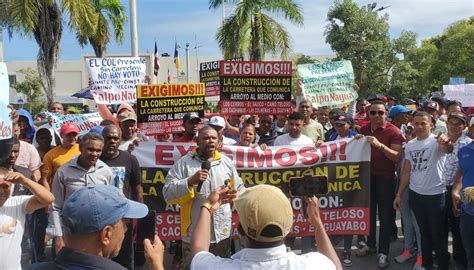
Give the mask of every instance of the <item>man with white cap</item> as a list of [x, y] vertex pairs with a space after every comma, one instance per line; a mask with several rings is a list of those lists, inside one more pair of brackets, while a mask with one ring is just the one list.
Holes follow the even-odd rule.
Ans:
[[[315, 229], [315, 236], [319, 252], [312, 252], [302, 255], [298, 255], [287, 251], [283, 241], [290, 231], [293, 223], [293, 211], [288, 199], [278, 187], [262, 184], [247, 189], [235, 199], [237, 194], [235, 190], [230, 190], [226, 187], [221, 187], [212, 193], [202, 205], [200, 214], [195, 232], [192, 237], [192, 249], [193, 257], [191, 269], [314, 269], [343, 269], [341, 264], [325, 230], [319, 214], [318, 200], [314, 197], [308, 199], [308, 214], [311, 222]], [[235, 207], [238, 213], [240, 222], [238, 229], [241, 242], [246, 247], [229, 258], [218, 257], [208, 252], [210, 237], [209, 229], [211, 225], [211, 219], [213, 214], [221, 205], [235, 200]]]
[[226, 127], [226, 123], [224, 118], [219, 116], [215, 116], [211, 117], [208, 123], [208, 125], [212, 127], [217, 131], [219, 136], [219, 140], [222, 145], [232, 145], [236, 143], [237, 142], [233, 139], [226, 137], [223, 135], [225, 127]]
[[[142, 218], [148, 214], [148, 207], [144, 204], [127, 199], [118, 188], [108, 185], [98, 185], [85, 187], [74, 192], [66, 201], [61, 215], [64, 231], [65, 246], [59, 253], [54, 261], [31, 265], [30, 269], [36, 270], [49, 269], [127, 269], [109, 259], [118, 255], [127, 227], [127, 219], [134, 218]], [[146, 255], [149, 260], [150, 269], [163, 269], [163, 245], [156, 235], [153, 244], [147, 238], [144, 242]]]

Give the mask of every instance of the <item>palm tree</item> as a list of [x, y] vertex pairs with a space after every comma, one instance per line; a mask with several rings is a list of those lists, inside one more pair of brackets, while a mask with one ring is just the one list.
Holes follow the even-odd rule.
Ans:
[[111, 34], [109, 26], [108, 18], [114, 30], [115, 38], [117, 43], [121, 44], [123, 40], [124, 28], [127, 18], [124, 8], [119, 0], [110, 0], [106, 1], [100, 0], [91, 0], [94, 9], [98, 16], [95, 32], [88, 33], [84, 36], [81, 36], [79, 32], [77, 36], [79, 43], [83, 46], [89, 42], [93, 47], [96, 57], [102, 58], [111, 38]]
[[39, 46], [37, 61], [38, 70], [39, 74], [42, 79], [47, 98], [49, 104], [53, 103], [53, 97], [55, 82], [54, 75], [58, 56], [63, 29], [63, 16], [67, 14], [69, 18], [68, 27], [83, 35], [95, 31], [97, 16], [89, 0], [2, 0], [0, 3], [0, 25], [8, 28], [11, 38], [13, 31], [17, 31], [20, 35], [34, 38]]
[[274, 54], [280, 51], [282, 59], [286, 58], [291, 47], [289, 34], [282, 25], [272, 18], [269, 14], [276, 15], [283, 15], [284, 18], [297, 25], [302, 26], [304, 21], [301, 8], [292, 0], [209, 0], [209, 6], [211, 10], [217, 8], [227, 2], [238, 4], [233, 14], [224, 20], [223, 26], [218, 29], [216, 37], [220, 47], [224, 54], [224, 58], [242, 57], [247, 49], [250, 60], [255, 61], [263, 60], [265, 53], [270, 52]]

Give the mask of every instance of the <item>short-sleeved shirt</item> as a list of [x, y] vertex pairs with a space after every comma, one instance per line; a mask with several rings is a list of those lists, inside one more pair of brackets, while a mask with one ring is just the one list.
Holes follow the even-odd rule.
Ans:
[[312, 139], [302, 134], [297, 138], [292, 137], [287, 133], [288, 134], [284, 134], [277, 137], [274, 142], [274, 146], [294, 145], [313, 145], [314, 143]]
[[324, 140], [324, 129], [322, 125], [318, 122], [312, 119], [311, 119], [310, 123], [303, 128], [302, 130], [302, 134], [307, 136], [311, 138], [313, 141], [313, 143], [315, 143], [319, 140]]
[[454, 179], [455, 173], [459, 167], [458, 162], [458, 153], [459, 149], [470, 143], [472, 140], [467, 136], [463, 134], [456, 140], [453, 145], [453, 152], [448, 154], [447, 153], [446, 160], [445, 169], [443, 173], [444, 182], [445, 182], [447, 186], [452, 186], [454, 183]]
[[191, 264], [191, 270], [212, 269], [225, 269], [229, 270], [238, 269], [258, 270], [267, 269], [286, 269], [291, 270], [320, 269], [329, 270], [336, 269], [335, 265], [329, 258], [318, 252], [312, 252], [301, 255], [297, 255], [292, 252], [287, 252], [285, 244], [277, 247], [259, 249], [245, 248], [235, 254], [230, 258], [222, 258], [214, 255], [208, 252], [203, 251], [196, 254], [193, 258]]
[[458, 152], [459, 168], [462, 174], [462, 187], [461, 192], [462, 202], [462, 206], [464, 213], [474, 216], [474, 162], [474, 141], [469, 144], [461, 148]]
[[0, 253], [2, 258], [0, 267], [3, 269], [13, 269], [11, 270], [21, 269], [21, 244], [24, 232], [24, 226], [26, 217], [26, 207], [28, 202], [32, 196], [13, 196], [8, 199], [0, 209]]
[[435, 195], [444, 193], [447, 190], [442, 175], [445, 166], [446, 154], [440, 151], [434, 134], [432, 134], [427, 138], [422, 140], [414, 139], [408, 142], [405, 147], [404, 154], [404, 158], [410, 162], [410, 177], [409, 188], [417, 193], [424, 195]]
[[125, 151], [119, 150], [119, 154], [116, 158], [108, 160], [103, 156], [101, 158], [102, 161], [108, 165], [111, 169], [114, 176], [114, 185], [121, 190], [125, 194], [127, 198], [132, 198], [132, 188], [140, 184], [141, 184], [141, 178], [140, 167], [137, 158], [133, 155]]
[[80, 155], [79, 144], [75, 144], [70, 148], [66, 148], [62, 146], [57, 146], [51, 150], [44, 156], [43, 161], [43, 165], [41, 169], [42, 174], [46, 175], [49, 181], [51, 180], [55, 173], [58, 169], [60, 167], [71, 160], [75, 157]]
[[18, 157], [15, 163], [15, 165], [22, 167], [28, 168], [29, 170], [34, 171], [40, 168], [42, 164], [41, 159], [37, 150], [34, 146], [26, 142], [22, 141], [20, 141], [20, 149]]
[[[383, 143], [386, 147], [390, 147], [392, 145], [398, 145], [402, 146], [405, 140], [399, 128], [388, 122], [385, 122], [382, 126], [373, 131], [371, 129], [371, 125], [370, 123], [364, 126], [360, 129], [360, 134], [368, 136], [374, 136], [379, 142]], [[396, 167], [397, 162], [394, 162], [387, 158], [383, 152], [379, 149], [371, 145], [371, 174], [381, 176], [393, 177], [395, 173]]]

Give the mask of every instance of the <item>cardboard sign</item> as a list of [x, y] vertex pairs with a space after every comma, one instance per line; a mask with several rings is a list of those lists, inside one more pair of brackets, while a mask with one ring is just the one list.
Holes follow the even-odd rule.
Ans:
[[288, 114], [291, 110], [292, 63], [287, 61], [271, 62], [252, 62], [244, 61], [240, 62], [222, 61], [220, 65], [220, 86], [221, 114], [230, 115], [252, 114], [269, 115]]
[[205, 87], [203, 83], [196, 83], [192, 84], [169, 84], [147, 85], [137, 85], [137, 114], [138, 126], [144, 134], [149, 135], [170, 134], [184, 132], [183, 121], [183, 116], [189, 112], [197, 112], [201, 118], [204, 117], [204, 107]]
[[85, 61], [88, 68], [90, 77], [90, 89], [96, 103], [101, 104], [136, 103], [136, 85], [146, 83], [145, 77], [146, 73], [146, 69], [145, 60], [138, 57], [124, 57], [120, 58], [90, 58]]
[[7, 107], [9, 103], [9, 79], [6, 64], [2, 62], [0, 65], [0, 123], [0, 140], [12, 138], [13, 130], [12, 121], [10, 115], [11, 110]]
[[358, 94], [354, 89], [354, 78], [353, 69], [350, 61], [329, 61], [329, 62], [310, 64], [298, 65], [298, 75], [303, 84], [303, 97], [311, 102], [314, 106], [334, 106], [348, 103], [358, 98]]

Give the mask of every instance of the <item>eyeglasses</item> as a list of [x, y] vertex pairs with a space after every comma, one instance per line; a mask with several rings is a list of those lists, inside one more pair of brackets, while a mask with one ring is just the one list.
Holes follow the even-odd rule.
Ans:
[[370, 115], [375, 116], [377, 113], [379, 116], [383, 116], [385, 113], [385, 111], [370, 111]]

